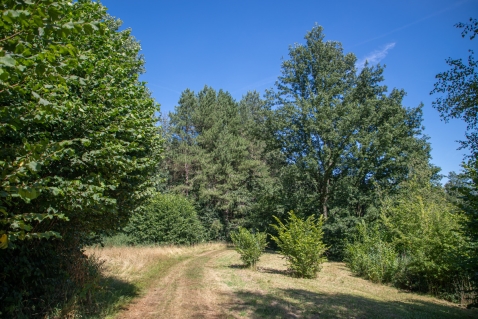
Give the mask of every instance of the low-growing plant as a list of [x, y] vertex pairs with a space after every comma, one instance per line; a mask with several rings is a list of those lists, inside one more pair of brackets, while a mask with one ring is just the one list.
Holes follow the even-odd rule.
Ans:
[[70, 314], [81, 312], [80, 308], [92, 313], [96, 310], [95, 294], [101, 290], [101, 274], [103, 262], [93, 256], [87, 257], [80, 247], [78, 238], [71, 238], [71, 236], [64, 236], [62, 241], [22, 241], [18, 243], [15, 249], [9, 248], [1, 251], [0, 258], [2, 265], [0, 272], [0, 318], [73, 318]]
[[248, 230], [242, 227], [240, 227], [237, 232], [232, 232], [230, 235], [232, 241], [235, 247], [235, 250], [241, 255], [241, 259], [247, 267], [255, 267], [262, 253], [267, 245], [267, 234], [259, 232], [255, 233], [252, 233]]
[[275, 215], [274, 217], [278, 224], [276, 225], [270, 225], [279, 232], [277, 236], [271, 236], [280, 249], [280, 253], [284, 255], [287, 261], [289, 268], [295, 276], [303, 278], [315, 278], [321, 269], [321, 264], [326, 261], [324, 254], [327, 248], [323, 241], [323, 215], [317, 219], [310, 215], [306, 220], [297, 217], [291, 210], [287, 225], [284, 225]]

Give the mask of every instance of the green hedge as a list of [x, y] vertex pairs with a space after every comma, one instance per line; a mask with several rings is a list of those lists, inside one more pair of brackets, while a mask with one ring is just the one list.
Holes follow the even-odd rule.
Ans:
[[142, 210], [133, 214], [125, 228], [125, 232], [129, 235], [131, 243], [136, 244], [184, 244], [188, 245], [198, 243], [204, 241], [205, 237], [205, 230], [198, 217], [193, 205], [184, 196], [173, 194], [156, 194]]

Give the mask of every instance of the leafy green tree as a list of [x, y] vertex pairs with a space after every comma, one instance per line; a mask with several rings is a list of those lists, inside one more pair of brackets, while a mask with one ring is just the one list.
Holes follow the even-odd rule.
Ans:
[[472, 302], [476, 295], [467, 289], [473, 286], [471, 274], [464, 263], [468, 260], [469, 246], [467, 235], [461, 227], [464, 217], [458, 208], [453, 204], [441, 186], [430, 182], [430, 177], [434, 172], [425, 167], [416, 166], [411, 169], [412, 175], [410, 179], [401, 183], [397, 194], [384, 196], [381, 211], [381, 219], [371, 227], [363, 222], [358, 225], [357, 235], [351, 243], [347, 244], [346, 259], [348, 265], [354, 273], [374, 281], [389, 282], [401, 288], [435, 294], [443, 298], [457, 302], [466, 303]]
[[[282, 63], [282, 73], [274, 91], [268, 91], [268, 103], [277, 107], [274, 118], [270, 122], [273, 133], [272, 141], [285, 157], [287, 165], [281, 170], [284, 187], [280, 197], [286, 210], [300, 207], [305, 215], [319, 214], [325, 217], [327, 243], [332, 245], [333, 254], [339, 254], [342, 239], [353, 229], [358, 219], [371, 214], [378, 199], [376, 190], [391, 191], [407, 176], [409, 161], [413, 158], [429, 159], [429, 146], [425, 138], [421, 138], [422, 106], [408, 109], [402, 106], [404, 91], [395, 89], [387, 95], [387, 88], [379, 83], [383, 80], [383, 68], [379, 66], [373, 67], [366, 65], [359, 73], [355, 66], [357, 59], [352, 53], [345, 54], [339, 42], [325, 41], [321, 26], [315, 26], [305, 37], [306, 42], [289, 48], [289, 59]], [[379, 216], [376, 209], [375, 217]]]
[[165, 168], [169, 173], [169, 187], [174, 191], [188, 196], [195, 202], [200, 217], [206, 227], [211, 230], [211, 236], [214, 240], [219, 237], [226, 238], [229, 230], [248, 222], [256, 207], [260, 195], [272, 182], [265, 154], [265, 142], [256, 138], [263, 126], [266, 110], [264, 104], [259, 98], [257, 93], [249, 93], [238, 104], [227, 92], [214, 90], [206, 86], [203, 90], [196, 94], [189, 90], [184, 91], [174, 113], [170, 114], [171, 124], [166, 154]]
[[414, 178], [409, 181], [403, 183], [399, 194], [387, 198], [384, 205], [382, 219], [397, 252], [403, 256], [407, 256], [408, 262], [402, 276], [395, 279], [398, 285], [404, 286], [408, 289], [414, 289], [437, 294], [452, 292], [455, 288], [451, 283], [461, 276], [465, 277], [460, 262], [464, 258], [467, 245], [465, 236], [461, 230], [460, 224], [463, 217], [454, 205], [449, 202], [442, 188], [434, 186], [427, 181]]
[[464, 213], [466, 217], [462, 222], [464, 226], [464, 231], [469, 243], [464, 249], [463, 256], [461, 263], [469, 273], [474, 285], [475, 299], [472, 305], [478, 306], [478, 158], [468, 160], [470, 161], [463, 165], [464, 172], [458, 175], [458, 178], [450, 179], [448, 185], [449, 193], [454, 200], [453, 203], [459, 207]]
[[281, 222], [279, 218], [275, 217], [277, 224], [271, 226], [278, 232], [278, 236], [272, 236], [272, 238], [280, 249], [280, 253], [285, 256], [289, 268], [295, 276], [303, 278], [315, 278], [318, 272], [321, 268], [321, 264], [326, 261], [324, 254], [327, 248], [323, 241], [323, 217], [322, 215], [317, 219], [310, 215], [306, 220], [297, 217], [291, 210], [286, 226]]
[[128, 30], [117, 32], [121, 23], [107, 16], [105, 7], [90, 1], [45, 1], [17, 4], [13, 0], [2, 14], [15, 16], [8, 29], [6, 19], [2, 29], [4, 41], [3, 61], [16, 61], [1, 66], [4, 76], [0, 91], [2, 134], [1, 142], [2, 184], [2, 232], [7, 234], [11, 241], [60, 234], [53, 229], [58, 220], [69, 220], [75, 231], [88, 232], [118, 227], [148, 194], [152, 186], [150, 177], [155, 170], [160, 149], [160, 141], [157, 133], [155, 113], [158, 109], [144, 84], [137, 80], [144, 62], [138, 55], [140, 47]]
[[[68, 1], [42, 1], [37, 3], [29, 2], [6, 1], [2, 3], [2, 19], [0, 23], [0, 34], [2, 49], [0, 53], [0, 97], [1, 103], [0, 114], [1, 122], [0, 126], [1, 142], [0, 163], [2, 170], [0, 211], [1, 210], [0, 234], [7, 240], [14, 241], [17, 237], [21, 239], [26, 238], [60, 236], [55, 231], [43, 231], [29, 232], [33, 228], [32, 224], [53, 219], [67, 220], [65, 215], [55, 211], [43, 212], [20, 209], [22, 214], [17, 213], [10, 207], [20, 205], [23, 200], [26, 204], [38, 197], [45, 187], [46, 181], [37, 175], [43, 163], [48, 163], [68, 152], [67, 141], [52, 141], [37, 133], [36, 141], [29, 140], [25, 133], [47, 123], [54, 116], [59, 108], [58, 101], [65, 90], [63, 84], [67, 73], [80, 63], [78, 48], [72, 45], [68, 39], [71, 33], [75, 36], [88, 30], [98, 29], [97, 20], [90, 23], [80, 23], [77, 16], [70, 21], [74, 14]], [[47, 101], [44, 97], [43, 90], [50, 96]]]
[[[3, 267], [0, 271], [0, 311], [11, 317], [30, 317], [32, 306], [37, 306], [35, 313], [42, 314], [48, 306], [59, 302], [51, 299], [51, 288], [58, 287], [70, 277], [68, 265], [75, 264], [82, 255], [80, 250], [92, 233], [118, 229], [125, 223], [132, 212], [140, 209], [141, 203], [153, 193], [156, 170], [162, 147], [156, 124], [158, 107], [146, 87], [138, 78], [143, 69], [144, 61], [139, 55], [140, 45], [132, 36], [130, 30], [119, 31], [120, 22], [107, 15], [106, 10], [100, 3], [87, 0], [71, 1], [62, 0], [20, 1], [6, 0], [0, 4], [0, 148], [0, 237], [2, 241], [0, 255]], [[50, 237], [63, 237], [57, 241], [36, 240]], [[70, 289], [61, 296], [64, 301], [75, 289]], [[14, 265], [21, 259], [21, 268]]]
[[[473, 276], [476, 294], [478, 295], [478, 198], [478, 185], [477, 172], [478, 161], [478, 64], [475, 59], [473, 50], [469, 50], [470, 54], [466, 63], [461, 59], [447, 58], [446, 63], [452, 68], [435, 76], [438, 80], [431, 94], [446, 94], [437, 98], [433, 105], [440, 113], [441, 117], [446, 121], [452, 118], [458, 118], [464, 120], [467, 125], [466, 140], [461, 142], [463, 148], [468, 148], [471, 152], [467, 163], [463, 165], [464, 173], [460, 175], [460, 184], [451, 185], [449, 193], [454, 193], [454, 198], [458, 197], [455, 203], [464, 211], [468, 218], [464, 224], [471, 243], [468, 257], [464, 260], [467, 268]], [[470, 18], [469, 23], [457, 23], [456, 27], [463, 28], [462, 37], [469, 35], [470, 40], [474, 39], [478, 33], [478, 19]], [[475, 305], [478, 304], [478, 300], [475, 300]]]

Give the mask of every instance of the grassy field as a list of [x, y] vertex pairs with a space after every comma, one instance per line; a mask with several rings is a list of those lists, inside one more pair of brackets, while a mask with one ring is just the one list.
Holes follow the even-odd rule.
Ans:
[[88, 253], [104, 261], [105, 278], [109, 278], [109, 299], [103, 301], [104, 310], [99, 317], [116, 318], [317, 318], [478, 318], [478, 309], [468, 310], [451, 303], [428, 296], [404, 292], [388, 286], [376, 284], [353, 276], [343, 263], [326, 262], [317, 279], [303, 279], [293, 278], [288, 275], [281, 256], [272, 252], [263, 255], [256, 270], [243, 268], [236, 252], [222, 244], [209, 244], [189, 248], [167, 247], [114, 247], [90, 249]]

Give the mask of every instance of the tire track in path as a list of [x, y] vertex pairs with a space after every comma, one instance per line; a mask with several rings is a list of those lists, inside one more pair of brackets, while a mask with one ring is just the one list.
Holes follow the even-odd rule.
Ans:
[[167, 271], [166, 275], [159, 278], [153, 283], [150, 286], [145, 294], [130, 305], [116, 316], [117, 319], [183, 318], [227, 318], [226, 314], [221, 310], [222, 298], [221, 289], [211, 265], [214, 260], [221, 254], [227, 253], [226, 249], [221, 250], [207, 251], [190, 257], [173, 266]]

